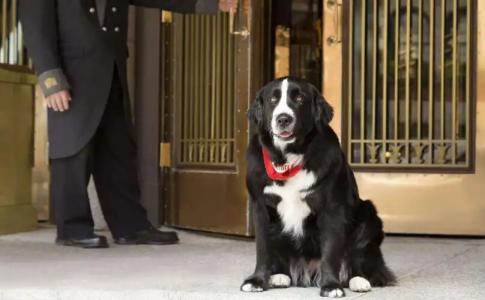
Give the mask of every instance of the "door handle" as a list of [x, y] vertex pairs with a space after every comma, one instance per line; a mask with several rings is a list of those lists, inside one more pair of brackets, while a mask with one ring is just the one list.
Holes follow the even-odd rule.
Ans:
[[229, 31], [231, 35], [240, 36], [244, 39], [248, 38], [250, 35], [249, 27], [251, 23], [251, 13], [250, 11], [248, 12], [247, 21], [247, 25], [245, 26], [240, 30], [235, 30], [235, 14], [237, 13], [231, 10], [229, 13]]
[[327, 7], [330, 9], [335, 9], [334, 18], [334, 23], [335, 33], [327, 38], [327, 42], [329, 46], [334, 46], [338, 44], [342, 43], [341, 30], [341, 21], [340, 12], [342, 7], [342, 3], [338, 2], [338, 0], [328, 0], [327, 3]]

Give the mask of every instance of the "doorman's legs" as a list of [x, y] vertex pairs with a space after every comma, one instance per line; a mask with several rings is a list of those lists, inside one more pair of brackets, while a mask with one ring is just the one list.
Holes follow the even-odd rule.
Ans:
[[131, 235], [140, 230], [148, 229], [152, 226], [147, 219], [146, 212], [139, 201], [140, 197], [137, 174], [136, 159], [136, 145], [130, 133], [132, 129], [130, 121], [126, 118], [123, 102], [123, 90], [117, 72], [114, 72], [112, 87], [107, 105], [102, 119], [93, 142], [93, 175], [103, 213], [112, 233], [115, 238]]

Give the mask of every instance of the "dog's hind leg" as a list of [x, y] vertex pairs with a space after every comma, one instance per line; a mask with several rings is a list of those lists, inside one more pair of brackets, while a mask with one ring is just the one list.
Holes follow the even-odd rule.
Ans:
[[382, 228], [382, 223], [372, 202], [368, 201], [362, 201], [357, 213], [358, 223], [352, 235], [352, 244], [348, 253], [348, 258], [350, 267], [349, 286], [350, 290], [363, 291], [370, 290], [371, 287], [393, 285], [396, 281], [395, 277], [391, 270], [386, 265], [380, 247], [382, 243], [384, 236]]
[[362, 268], [367, 279], [368, 279], [372, 286], [376, 287], [391, 286], [396, 283], [396, 279], [394, 274], [386, 265], [381, 252], [379, 248], [375, 249], [371, 249], [366, 256]]
[[371, 290], [372, 288], [371, 284], [366, 278], [359, 276], [355, 276], [349, 280], [349, 288], [351, 291], [358, 292], [367, 292]]
[[[370, 291], [372, 287], [369, 281], [364, 276], [361, 271], [354, 267], [353, 270], [349, 270], [349, 264], [346, 259], [341, 267], [340, 274], [339, 273], [340, 281], [343, 286], [349, 287], [350, 290], [356, 292], [366, 292]], [[356, 274], [361, 274], [361, 276], [354, 275]], [[355, 264], [355, 261], [351, 262]], [[348, 276], [353, 276], [351, 278]]]
[[288, 264], [288, 258], [284, 256], [274, 255], [272, 263], [271, 271], [271, 275], [269, 281], [269, 288], [286, 288], [291, 286], [292, 282], [290, 275], [290, 270]]
[[270, 276], [269, 283], [270, 288], [286, 288], [290, 286], [291, 286], [291, 279], [288, 275], [280, 273], [281, 274], [274, 274]]

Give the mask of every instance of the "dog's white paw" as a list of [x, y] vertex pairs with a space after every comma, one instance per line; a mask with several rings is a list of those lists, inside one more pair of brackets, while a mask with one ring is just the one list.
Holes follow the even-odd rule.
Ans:
[[349, 288], [351, 291], [358, 292], [367, 292], [371, 290], [371, 286], [370, 282], [366, 279], [362, 277], [358, 276], [357, 276], [350, 279], [349, 284]]
[[269, 283], [270, 287], [277, 288], [285, 288], [290, 286], [291, 284], [291, 278], [285, 274], [275, 274], [270, 276]]
[[344, 292], [340, 289], [336, 288], [338, 289], [334, 289], [330, 291], [329, 290], [328, 297], [333, 298], [339, 298], [344, 296]]
[[256, 286], [251, 283], [246, 283], [241, 287], [241, 291], [246, 292], [263, 292], [263, 288], [258, 286]]
[[323, 297], [336, 298], [340, 298], [345, 296], [343, 289], [339, 288], [322, 288], [321, 291], [320, 295]]

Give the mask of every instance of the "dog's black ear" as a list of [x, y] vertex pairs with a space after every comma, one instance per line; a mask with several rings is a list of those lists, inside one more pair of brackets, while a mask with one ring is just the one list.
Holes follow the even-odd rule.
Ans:
[[327, 102], [316, 87], [313, 87], [313, 107], [314, 109], [313, 114], [315, 119], [315, 123], [318, 125], [328, 125], [331, 121], [333, 119], [334, 113], [332, 106]]
[[263, 89], [261, 89], [257, 94], [257, 95], [251, 107], [248, 111], [248, 119], [252, 122], [259, 126], [262, 126], [263, 120], [263, 99], [262, 95], [263, 93]]

